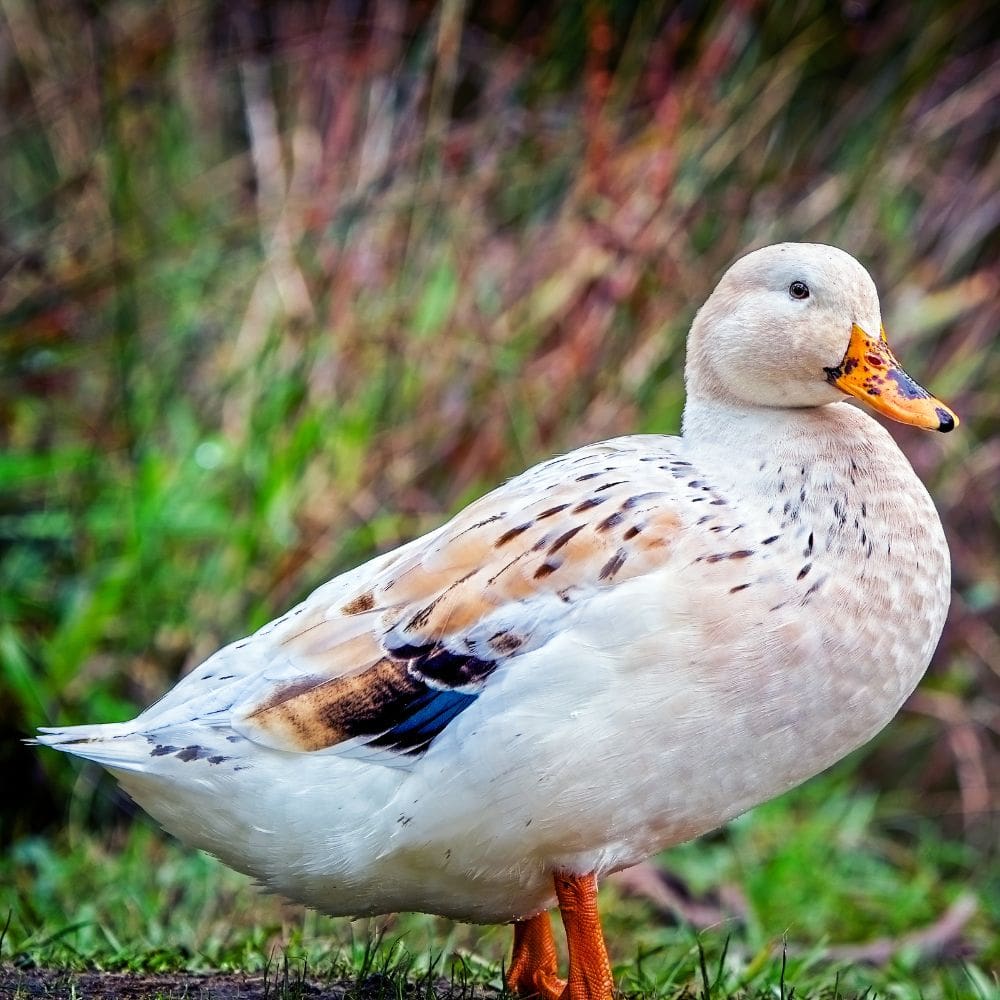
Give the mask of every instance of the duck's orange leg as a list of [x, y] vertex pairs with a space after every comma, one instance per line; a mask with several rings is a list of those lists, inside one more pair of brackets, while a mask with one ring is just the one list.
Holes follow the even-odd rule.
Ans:
[[604, 942], [597, 905], [597, 881], [594, 875], [556, 874], [554, 883], [565, 930], [569, 955], [569, 979], [565, 982], [557, 976], [557, 957], [548, 914], [542, 913], [514, 924], [514, 947], [511, 964], [506, 976], [507, 989], [523, 997], [537, 996], [545, 1000], [611, 1000], [613, 985], [611, 969]]
[[585, 875], [555, 874], [554, 879], [556, 892], [566, 933], [569, 956], [569, 976], [562, 1000], [611, 1000], [613, 984], [612, 973], [604, 941], [597, 904], [597, 881], [593, 873]]
[[511, 963], [506, 975], [507, 988], [522, 997], [537, 996], [545, 1000], [560, 1000], [566, 984], [557, 974], [557, 956], [548, 912], [543, 912], [527, 920], [514, 923], [514, 945]]

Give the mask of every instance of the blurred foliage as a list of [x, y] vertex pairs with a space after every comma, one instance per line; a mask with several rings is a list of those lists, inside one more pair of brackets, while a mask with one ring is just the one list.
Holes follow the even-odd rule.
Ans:
[[[0, 803], [0, 841], [52, 825], [78, 771], [67, 761], [20, 745], [37, 724], [126, 719], [222, 643], [258, 627], [334, 573], [438, 524], [447, 513], [528, 463], [587, 441], [637, 430], [676, 433], [683, 400], [683, 339], [693, 313], [727, 264], [748, 247], [791, 238], [836, 243], [865, 260], [877, 280], [896, 353], [963, 416], [962, 430], [947, 437], [893, 428], [941, 508], [955, 559], [953, 613], [930, 675], [901, 718], [858, 764], [858, 777], [901, 788], [915, 809], [988, 855], [998, 841], [1000, 698], [1000, 389], [1000, 152], [1000, 11], [987, 3], [688, 2], [490, 3], [258, 3], [0, 1], [0, 191], [0, 773], [20, 790]], [[74, 810], [100, 821], [113, 811], [86, 771], [75, 787]]]

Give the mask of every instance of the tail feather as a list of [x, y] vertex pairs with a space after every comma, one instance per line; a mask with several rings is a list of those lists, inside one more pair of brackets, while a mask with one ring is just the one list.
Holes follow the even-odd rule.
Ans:
[[112, 723], [64, 727], [41, 727], [36, 739], [28, 742], [48, 747], [96, 762], [106, 767], [127, 770], [147, 770], [149, 758], [149, 741], [128, 723]]

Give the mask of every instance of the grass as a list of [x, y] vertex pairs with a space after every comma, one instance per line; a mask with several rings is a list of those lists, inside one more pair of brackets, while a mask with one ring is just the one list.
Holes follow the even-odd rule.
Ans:
[[[845, 766], [731, 824], [724, 833], [672, 850], [660, 860], [693, 898], [707, 905], [722, 886], [731, 913], [699, 932], [612, 881], [602, 893], [602, 908], [618, 985], [633, 996], [776, 996], [783, 976], [787, 995], [843, 997], [954, 998], [992, 997], [1000, 986], [1000, 945], [994, 933], [1000, 914], [997, 872], [976, 851], [940, 837], [929, 824], [853, 787], [850, 767]], [[417, 981], [426, 976], [458, 976], [497, 988], [510, 945], [509, 929], [472, 927], [418, 914], [351, 922], [324, 917], [257, 892], [249, 883], [208, 856], [185, 849], [140, 823], [102, 836], [74, 827], [58, 841], [41, 838], [22, 841], [0, 865], [0, 911], [11, 914], [0, 958], [14, 964], [145, 972], [227, 970], [257, 973], [281, 963], [323, 980], [353, 980], [377, 970]], [[919, 944], [912, 935], [936, 923], [949, 906], [970, 893], [977, 908], [967, 923], [933, 943]], [[838, 956], [840, 948], [887, 937], [895, 943], [879, 968]]]
[[[751, 901], [746, 921], [693, 935], [609, 888], [605, 908], [620, 980], [630, 991], [723, 995], [739, 988], [782, 996], [777, 943], [788, 929], [786, 982], [800, 995], [978, 996], [995, 987], [1000, 756], [1000, 505], [1000, 379], [997, 212], [1000, 70], [991, 36], [994, 8], [918, 0], [905, 19], [878, 5], [590, 2], [583, 17], [567, 4], [526, 16], [519, 5], [279, 5], [0, 3], [3, 36], [0, 254], [0, 776], [19, 792], [0, 799], [0, 914], [13, 913], [1, 954], [78, 967], [260, 968], [272, 955], [354, 970], [369, 936], [250, 895], [243, 881], [137, 827], [122, 833], [122, 807], [103, 779], [20, 742], [38, 725], [126, 718], [219, 646], [272, 618], [333, 574], [438, 524], [448, 513], [529, 463], [582, 442], [634, 431], [676, 432], [682, 403], [683, 338], [693, 312], [731, 258], [749, 246], [789, 238], [838, 243], [868, 262], [882, 290], [887, 329], [908, 366], [962, 414], [962, 430], [946, 439], [900, 431], [901, 442], [940, 507], [954, 557], [952, 617], [927, 680], [890, 732], [828, 778], [667, 859], [699, 893], [731, 883]], [[879, 970], [820, 963], [829, 943], [900, 937], [934, 921], [968, 888], [979, 896], [970, 964], [923, 962], [905, 948]], [[494, 983], [507, 936], [402, 917], [386, 933], [401, 934], [418, 972], [443, 952]], [[232, 916], [247, 897], [257, 900], [245, 923]]]

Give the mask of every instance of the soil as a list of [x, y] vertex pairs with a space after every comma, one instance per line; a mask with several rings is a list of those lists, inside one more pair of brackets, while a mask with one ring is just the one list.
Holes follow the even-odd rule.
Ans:
[[[399, 980], [374, 974], [360, 983], [354, 980], [320, 982], [295, 978], [283, 981], [281, 977], [232, 973], [175, 973], [153, 974], [67, 971], [63, 969], [18, 968], [9, 964], [0, 964], [0, 1000], [146, 1000], [346, 1000], [399, 1000]], [[434, 984], [434, 995], [441, 1000], [496, 1000], [497, 993], [489, 988], [453, 985], [445, 979]], [[428, 995], [427, 982], [403, 990], [422, 1000]]]

